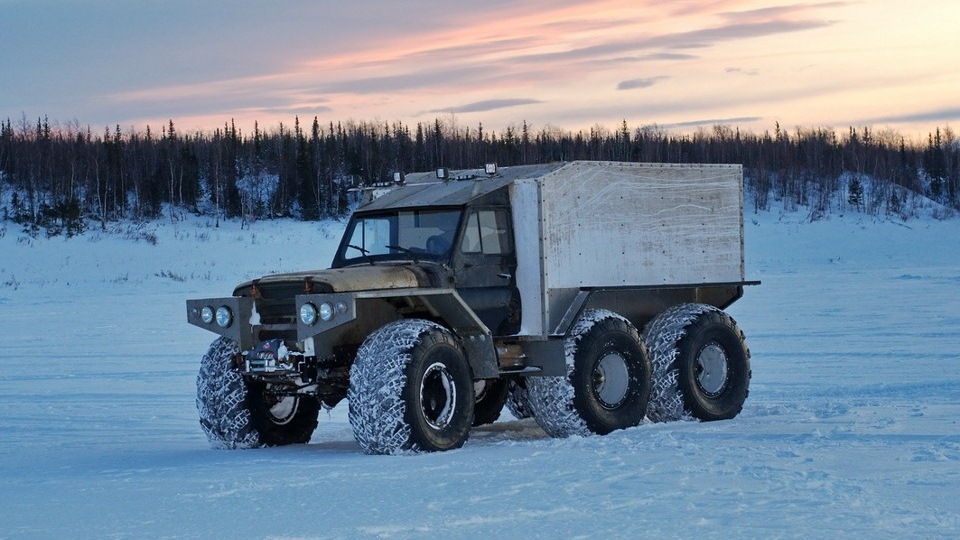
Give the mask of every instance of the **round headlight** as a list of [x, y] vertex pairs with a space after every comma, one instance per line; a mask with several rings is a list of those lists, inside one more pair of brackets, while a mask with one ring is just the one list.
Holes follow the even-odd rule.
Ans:
[[220, 306], [216, 311], [216, 324], [222, 328], [226, 328], [230, 326], [232, 322], [233, 315], [230, 309], [226, 306]]
[[204, 324], [211, 324], [214, 320], [214, 312], [213, 308], [209, 306], [204, 306], [200, 311], [200, 318]]
[[318, 311], [320, 319], [326, 322], [331, 320], [335, 316], [334, 307], [328, 303], [324, 302], [319, 307]]
[[305, 303], [300, 309], [299, 315], [301, 322], [305, 325], [314, 325], [316, 322], [318, 313], [316, 307], [310, 303]]

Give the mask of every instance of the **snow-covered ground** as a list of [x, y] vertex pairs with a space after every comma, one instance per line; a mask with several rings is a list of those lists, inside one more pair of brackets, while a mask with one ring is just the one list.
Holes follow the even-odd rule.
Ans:
[[342, 225], [263, 221], [243, 230], [234, 222], [214, 229], [203, 219], [129, 227], [112, 234], [90, 232], [73, 239], [30, 240], [10, 223], [0, 226], [0, 327], [5, 338], [0, 357], [0, 537], [21, 538], [741, 538], [954, 538], [960, 536], [960, 398], [960, 221], [916, 220], [901, 225], [858, 215], [800, 224], [802, 214], [747, 215], [747, 277], [764, 281], [729, 310], [746, 332], [753, 355], [752, 391], [742, 414], [732, 422], [647, 424], [603, 437], [550, 439], [533, 422], [508, 419], [474, 431], [463, 449], [446, 453], [400, 456], [367, 456], [353, 442], [345, 404], [321, 415], [321, 424], [309, 445], [249, 451], [211, 451], [197, 421], [194, 400], [198, 360], [214, 336], [186, 324], [184, 299], [230, 293], [235, 282], [271, 271], [324, 267], [329, 261]]

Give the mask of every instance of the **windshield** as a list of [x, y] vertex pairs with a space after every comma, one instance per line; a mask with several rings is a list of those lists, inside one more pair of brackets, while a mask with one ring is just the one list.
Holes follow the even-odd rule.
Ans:
[[369, 260], [402, 260], [435, 258], [442, 258], [447, 256], [454, 242], [461, 213], [461, 209], [447, 209], [439, 210], [430, 209], [426, 210], [406, 210], [356, 216], [352, 219], [345, 233], [346, 241], [342, 244], [337, 258], [346, 265]]

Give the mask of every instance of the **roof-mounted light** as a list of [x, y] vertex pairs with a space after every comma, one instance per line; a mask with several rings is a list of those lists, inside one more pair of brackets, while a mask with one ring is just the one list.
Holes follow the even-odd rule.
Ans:
[[496, 163], [489, 163], [485, 164], [485, 169], [484, 169], [486, 174], [492, 176], [496, 175], [498, 171], [498, 167]]
[[449, 178], [449, 169], [445, 167], [441, 167], [436, 169], [436, 176], [438, 179], [445, 180]]

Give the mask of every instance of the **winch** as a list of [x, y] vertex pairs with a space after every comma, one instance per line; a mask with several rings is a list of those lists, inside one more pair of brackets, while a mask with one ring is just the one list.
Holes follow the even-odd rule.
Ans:
[[254, 348], [245, 353], [244, 368], [245, 373], [271, 373], [275, 374], [294, 373], [299, 374], [298, 364], [305, 358], [302, 352], [292, 350], [280, 339], [269, 339], [261, 342]]

